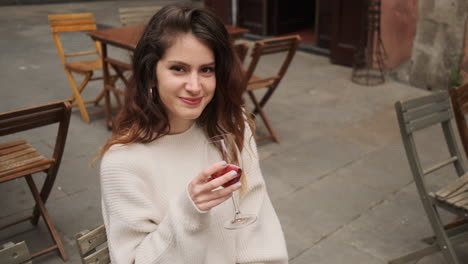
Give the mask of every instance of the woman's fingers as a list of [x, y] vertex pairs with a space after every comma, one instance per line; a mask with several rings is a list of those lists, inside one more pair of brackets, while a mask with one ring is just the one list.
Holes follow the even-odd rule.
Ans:
[[214, 200], [216, 200], [227, 195], [231, 195], [234, 191], [236, 191], [241, 188], [241, 183], [239, 182], [225, 188], [214, 191], [207, 192], [197, 197], [197, 201], [193, 201], [200, 204], [205, 203]]
[[239, 176], [236, 171], [232, 170], [230, 171], [229, 171], [220, 177], [214, 179], [202, 185], [201, 190], [202, 191], [211, 191], [219, 187], [233, 179]]
[[194, 178], [193, 183], [196, 184], [201, 184], [206, 183], [206, 182], [211, 180], [211, 175], [224, 168], [228, 165], [227, 164], [225, 161], [220, 161], [222, 162], [218, 162], [204, 169], [199, 175]]
[[222, 203], [228, 199], [232, 196], [232, 193], [227, 194], [229, 195], [222, 196], [216, 199], [207, 201], [208, 202], [200, 203], [199, 208], [204, 211], [210, 210], [211, 209]]

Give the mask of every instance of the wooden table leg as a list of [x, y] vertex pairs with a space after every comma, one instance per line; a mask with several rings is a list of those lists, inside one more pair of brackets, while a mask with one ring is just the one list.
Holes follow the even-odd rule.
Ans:
[[110, 91], [107, 86], [112, 84], [111, 83], [110, 77], [111, 78], [109, 71], [109, 64], [107, 61], [107, 44], [101, 42], [102, 52], [102, 56], [103, 76], [104, 88], [105, 104], [105, 108], [106, 124], [109, 130], [113, 129], [112, 128], [112, 114], [110, 96]]

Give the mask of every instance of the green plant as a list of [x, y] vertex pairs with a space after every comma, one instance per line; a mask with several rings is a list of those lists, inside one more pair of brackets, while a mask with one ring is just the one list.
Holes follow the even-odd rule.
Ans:
[[451, 70], [449, 77], [449, 86], [453, 86], [457, 87], [462, 85], [464, 80], [463, 76], [461, 72], [461, 68], [463, 56], [461, 55], [456, 55], [454, 66]]

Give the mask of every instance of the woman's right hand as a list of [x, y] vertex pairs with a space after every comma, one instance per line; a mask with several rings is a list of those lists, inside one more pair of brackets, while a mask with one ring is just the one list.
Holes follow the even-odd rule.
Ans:
[[205, 169], [191, 181], [188, 187], [188, 191], [191, 199], [200, 211], [207, 211], [223, 202], [231, 197], [233, 192], [241, 188], [241, 183], [239, 182], [228, 187], [219, 189], [214, 191], [217, 188], [237, 177], [237, 173], [234, 171], [230, 171], [220, 177], [213, 179], [211, 175], [223, 169], [228, 165], [224, 161], [218, 162]]

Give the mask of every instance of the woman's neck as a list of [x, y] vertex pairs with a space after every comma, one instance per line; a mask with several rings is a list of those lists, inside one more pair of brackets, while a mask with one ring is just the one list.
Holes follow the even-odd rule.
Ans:
[[195, 120], [181, 120], [177, 122], [171, 122], [170, 124], [170, 128], [169, 135], [180, 134], [190, 129], [195, 122]]

